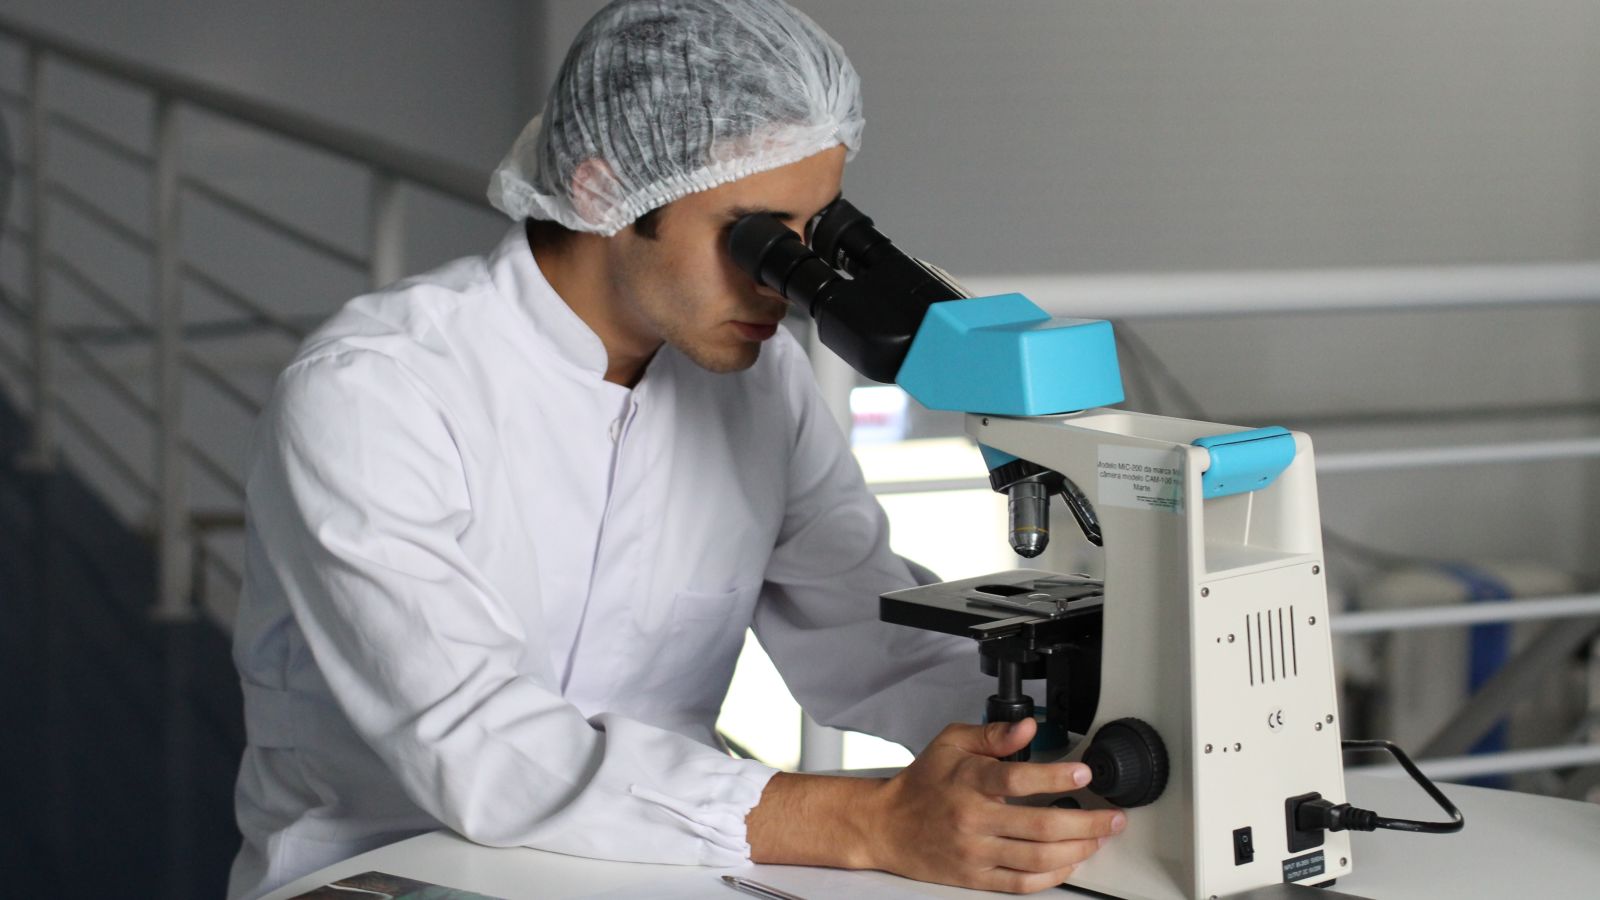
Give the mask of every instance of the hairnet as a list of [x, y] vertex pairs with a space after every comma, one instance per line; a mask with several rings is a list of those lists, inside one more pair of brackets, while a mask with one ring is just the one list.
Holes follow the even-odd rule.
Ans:
[[808, 18], [780, 0], [616, 0], [586, 23], [568, 52], [541, 114], [528, 124], [490, 180], [490, 203], [514, 219], [549, 219], [574, 230], [613, 235], [646, 212], [691, 193], [788, 164], [842, 143], [851, 157], [859, 146], [863, 123], [858, 76], [838, 44]]

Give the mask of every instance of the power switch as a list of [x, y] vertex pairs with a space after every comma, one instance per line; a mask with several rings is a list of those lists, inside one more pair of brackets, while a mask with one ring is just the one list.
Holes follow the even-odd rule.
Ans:
[[1233, 843], [1236, 866], [1243, 865], [1253, 862], [1254, 856], [1254, 847], [1251, 826], [1233, 830]]

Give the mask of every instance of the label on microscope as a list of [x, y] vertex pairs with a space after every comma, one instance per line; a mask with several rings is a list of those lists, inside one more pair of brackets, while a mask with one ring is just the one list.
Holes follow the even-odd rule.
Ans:
[[1101, 444], [1099, 448], [1097, 472], [1099, 504], [1137, 509], [1146, 509], [1182, 513], [1182, 488], [1181, 451], [1152, 449], [1109, 444]]
[[1325, 858], [1322, 850], [1310, 854], [1285, 860], [1282, 864], [1284, 882], [1296, 882], [1324, 874], [1325, 870]]

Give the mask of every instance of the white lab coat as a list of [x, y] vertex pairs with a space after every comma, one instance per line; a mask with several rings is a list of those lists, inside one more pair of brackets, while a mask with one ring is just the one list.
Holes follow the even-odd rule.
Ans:
[[774, 770], [715, 750], [713, 726], [748, 625], [752, 627], [798, 699], [821, 722], [871, 732], [918, 749], [948, 721], [975, 719], [989, 690], [972, 642], [876, 622], [877, 594], [914, 583], [906, 564], [889, 550], [886, 522], [817, 393], [804, 354], [782, 329], [747, 372], [713, 375], [663, 347], [633, 390], [604, 381], [605, 348], [544, 280], [518, 226], [488, 257], [465, 259], [353, 302], [308, 340], [284, 373], [259, 428], [248, 483], [248, 560], [234, 650], [243, 685], [248, 742], [235, 794], [244, 846], [233, 868], [230, 897], [254, 896], [337, 860], [442, 825], [484, 845], [525, 846], [599, 858], [706, 865], [737, 865], [749, 856], [744, 821]]

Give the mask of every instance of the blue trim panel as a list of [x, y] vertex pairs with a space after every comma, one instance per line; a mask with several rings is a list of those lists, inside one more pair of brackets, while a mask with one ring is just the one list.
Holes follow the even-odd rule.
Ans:
[[995, 449], [983, 444], [979, 444], [979, 448], [986, 466], [991, 471], [996, 468], [1014, 461], [1019, 458], [1011, 454]]
[[898, 384], [928, 409], [1021, 416], [1053, 415], [1119, 403], [1124, 397], [1111, 323], [1101, 320], [1053, 318], [1021, 294], [1012, 294], [938, 302], [930, 306], [897, 375]]
[[1253, 491], [1269, 486], [1293, 461], [1296, 451], [1295, 439], [1287, 429], [1275, 426], [1196, 439], [1192, 443], [1209, 451], [1211, 464], [1202, 477], [1203, 496], [1208, 499]]

